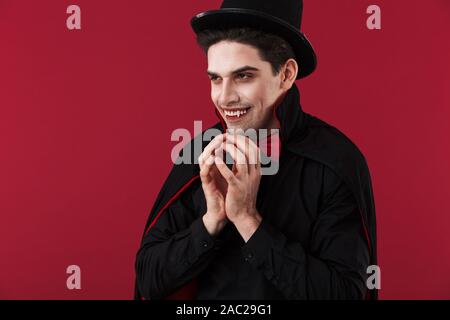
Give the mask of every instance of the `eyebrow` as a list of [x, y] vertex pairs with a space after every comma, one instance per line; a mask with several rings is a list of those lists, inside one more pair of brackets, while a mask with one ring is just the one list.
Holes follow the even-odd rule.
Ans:
[[[250, 66], [247, 65], [247, 66], [242, 67], [235, 70], [230, 73], [233, 75], [238, 74], [247, 71], [261, 71], [258, 68]], [[212, 71], [208, 70], [207, 69], [207, 74], [210, 76], [219, 76], [218, 74]]]

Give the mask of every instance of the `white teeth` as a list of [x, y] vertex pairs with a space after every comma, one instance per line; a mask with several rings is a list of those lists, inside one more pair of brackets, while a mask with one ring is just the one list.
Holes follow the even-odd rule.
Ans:
[[245, 110], [229, 111], [226, 110], [224, 111], [225, 115], [230, 116], [235, 116], [239, 117], [247, 112], [246, 108]]

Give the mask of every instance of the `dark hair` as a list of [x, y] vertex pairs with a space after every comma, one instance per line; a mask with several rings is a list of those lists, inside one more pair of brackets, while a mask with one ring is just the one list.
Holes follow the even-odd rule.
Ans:
[[210, 30], [212, 29], [205, 30], [197, 34], [197, 42], [206, 54], [211, 46], [223, 40], [232, 41], [252, 46], [258, 49], [259, 55], [261, 59], [270, 63], [272, 68], [273, 74], [276, 75], [280, 72], [282, 65], [290, 58], [295, 59], [295, 54], [290, 44], [285, 40], [277, 35], [246, 27], [221, 30], [219, 29]]

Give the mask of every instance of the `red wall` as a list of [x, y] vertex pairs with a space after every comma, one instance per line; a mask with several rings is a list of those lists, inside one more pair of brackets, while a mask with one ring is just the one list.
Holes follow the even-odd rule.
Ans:
[[[193, 120], [205, 120], [205, 126], [217, 122], [210, 99], [205, 57], [196, 46], [189, 24], [190, 17], [203, 10], [218, 7], [221, 1], [126, 1], [1, 0], [0, 6], [0, 299], [85, 299], [127, 299], [132, 297], [135, 255], [149, 210], [170, 167], [171, 133], [175, 128], [193, 128]], [[378, 242], [381, 271], [381, 298], [450, 298], [450, 213], [450, 150], [448, 140], [450, 133], [450, 0], [417, 1], [305, 0], [304, 30], [318, 52], [318, 70], [310, 77], [298, 82], [304, 109], [337, 126], [359, 146], [367, 158], [373, 179], [378, 219]], [[82, 30], [69, 31], [66, 27], [66, 7], [71, 4], [80, 5], [82, 13]], [[380, 5], [382, 12], [382, 30], [369, 31], [366, 26], [366, 8], [372, 4]], [[78, 264], [82, 271], [82, 290], [66, 289], [66, 266]]]

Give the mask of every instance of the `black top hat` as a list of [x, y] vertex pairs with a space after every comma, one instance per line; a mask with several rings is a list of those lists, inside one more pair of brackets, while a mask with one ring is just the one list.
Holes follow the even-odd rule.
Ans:
[[219, 10], [212, 10], [200, 13], [191, 19], [191, 26], [196, 34], [207, 29], [227, 29], [235, 27], [251, 27], [277, 35], [288, 41], [294, 50], [299, 68], [297, 79], [303, 78], [310, 74], [315, 70], [317, 62], [315, 53], [310, 43], [304, 34], [300, 32], [303, 4], [303, 0], [224, 0]]

